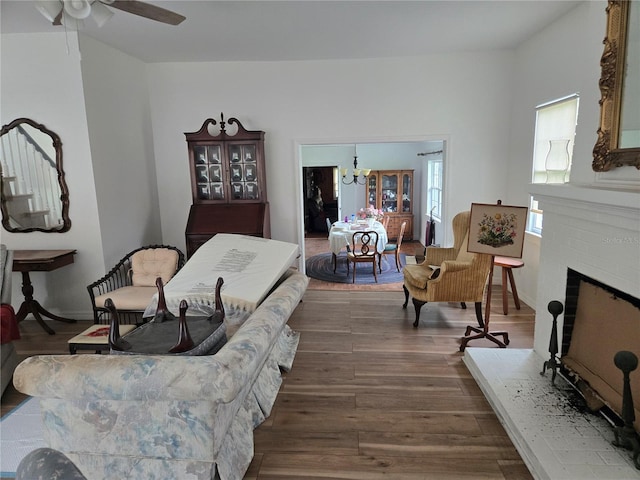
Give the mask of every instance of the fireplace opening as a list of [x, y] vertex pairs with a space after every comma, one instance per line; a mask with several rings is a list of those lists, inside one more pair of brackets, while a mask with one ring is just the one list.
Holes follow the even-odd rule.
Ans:
[[[617, 352], [624, 350], [629, 351], [640, 357], [640, 299], [614, 288], [571, 269], [568, 269], [563, 330], [561, 338], [561, 346], [560, 371], [583, 395], [589, 410], [603, 414], [612, 423], [619, 426], [624, 423], [622, 419], [623, 373], [614, 365], [614, 357]], [[635, 414], [634, 430], [640, 431], [640, 368], [630, 373], [630, 382]]]

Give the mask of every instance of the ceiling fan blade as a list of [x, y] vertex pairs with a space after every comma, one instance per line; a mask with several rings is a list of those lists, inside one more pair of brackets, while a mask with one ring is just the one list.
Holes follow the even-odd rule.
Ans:
[[134, 0], [116, 0], [112, 2], [105, 2], [108, 6], [130, 13], [171, 25], [178, 25], [187, 18], [179, 14], [145, 2]]

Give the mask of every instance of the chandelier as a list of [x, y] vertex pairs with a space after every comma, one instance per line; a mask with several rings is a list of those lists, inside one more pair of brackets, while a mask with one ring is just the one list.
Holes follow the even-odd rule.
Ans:
[[[366, 182], [366, 178], [370, 173], [372, 169], [358, 169], [357, 156], [354, 156], [353, 180], [346, 182], [347, 172], [347, 168], [341, 168], [340, 173], [342, 177], [342, 183], [346, 185], [357, 184], [364, 185]], [[360, 175], [362, 175], [362, 179], [360, 179]]]

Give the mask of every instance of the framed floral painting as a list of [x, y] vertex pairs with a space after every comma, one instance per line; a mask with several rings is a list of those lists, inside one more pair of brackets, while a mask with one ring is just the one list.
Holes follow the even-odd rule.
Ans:
[[484, 204], [472, 203], [471, 208], [468, 251], [474, 253], [479, 253], [499, 256], [520, 258], [522, 254], [528, 208], [526, 207], [497, 204]]

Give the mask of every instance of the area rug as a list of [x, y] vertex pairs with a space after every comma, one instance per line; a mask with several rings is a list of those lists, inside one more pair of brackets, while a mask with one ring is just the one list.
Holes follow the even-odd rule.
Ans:
[[36, 449], [46, 446], [43, 437], [42, 419], [38, 399], [29, 398], [3, 417], [0, 423], [0, 478], [14, 478], [18, 464], [27, 454]]
[[[350, 265], [349, 274], [347, 274], [347, 265], [346, 252], [341, 252], [337, 257], [337, 266], [335, 274], [333, 271], [332, 253], [324, 253], [313, 256], [306, 260], [306, 273], [308, 277], [327, 282], [348, 284], [352, 283], [353, 277], [353, 264]], [[377, 274], [377, 284], [385, 284], [402, 282], [403, 278], [402, 268], [399, 273], [396, 269], [394, 256], [389, 255], [382, 259], [382, 273]], [[366, 263], [357, 265], [356, 280], [356, 284], [361, 285], [376, 285], [371, 264]], [[400, 253], [402, 265], [405, 265], [407, 260], [405, 254]]]

